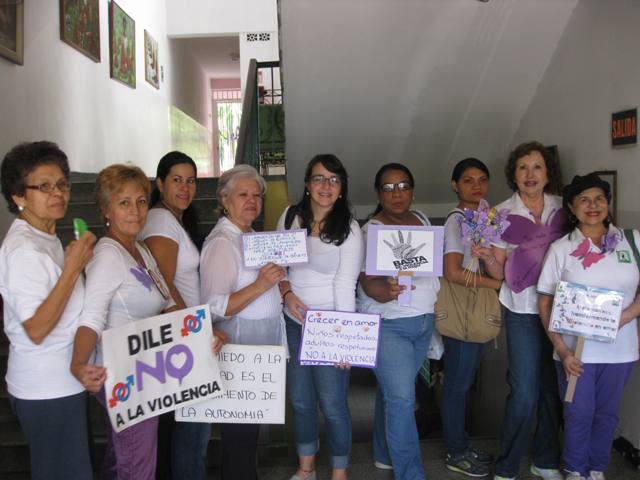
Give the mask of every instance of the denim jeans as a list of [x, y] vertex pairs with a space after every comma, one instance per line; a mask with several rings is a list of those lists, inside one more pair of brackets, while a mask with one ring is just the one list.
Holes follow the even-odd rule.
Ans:
[[171, 440], [171, 456], [172, 478], [176, 480], [182, 479], [205, 480], [207, 475], [207, 466], [206, 461], [208, 444], [211, 434], [211, 424], [207, 423], [187, 422], [175, 422], [173, 429]]
[[382, 319], [381, 324], [377, 357], [377, 366], [374, 370], [378, 383], [375, 406], [373, 446], [374, 460], [393, 466], [395, 480], [409, 480], [424, 479], [425, 475], [422, 463], [418, 434], [414, 415], [415, 399], [415, 382], [417, 373], [426, 356], [434, 325], [434, 314], [426, 314], [417, 316], [392, 319]]
[[17, 417], [28, 442], [31, 466], [31, 478], [35, 480], [54, 479], [68, 479], [91, 480], [93, 476], [89, 452], [89, 444], [87, 418], [87, 394], [83, 392], [74, 395], [52, 399], [34, 400], [19, 399], [9, 395], [10, 405]]
[[515, 477], [519, 470], [521, 460], [529, 443], [531, 432], [537, 419], [533, 443], [532, 461], [538, 468], [558, 468], [560, 461], [560, 445], [558, 433], [561, 418], [561, 404], [557, 389], [557, 378], [552, 354], [553, 348], [538, 315], [517, 313], [504, 309], [504, 323], [506, 330], [508, 353], [508, 366], [507, 379], [511, 390], [507, 400], [501, 431], [500, 456], [496, 464], [496, 474], [501, 476]]
[[462, 454], [469, 449], [468, 435], [465, 429], [466, 405], [467, 395], [474, 381], [476, 372], [480, 363], [484, 344], [464, 341], [443, 336], [444, 348], [444, 378], [442, 408], [442, 417], [443, 429], [448, 453], [454, 456]]
[[348, 370], [343, 370], [330, 366], [300, 366], [299, 355], [302, 328], [299, 324], [285, 315], [288, 346], [291, 357], [287, 365], [287, 392], [294, 411], [294, 429], [298, 455], [303, 456], [315, 455], [319, 446], [318, 403], [323, 414], [329, 447], [331, 467], [335, 469], [347, 468], [349, 464], [352, 438], [351, 418], [347, 401], [350, 375]]

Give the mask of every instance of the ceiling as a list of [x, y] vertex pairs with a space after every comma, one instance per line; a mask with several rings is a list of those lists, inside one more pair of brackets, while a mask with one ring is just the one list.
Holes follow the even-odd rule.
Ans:
[[573, 10], [578, 0], [491, 0], [487, 3], [468, 0], [280, 0], [282, 68], [284, 85], [289, 189], [294, 200], [300, 196], [305, 165], [315, 153], [333, 152], [342, 159], [350, 173], [350, 193], [352, 204], [369, 206], [375, 202], [372, 185], [375, 172], [380, 165], [394, 161], [409, 165], [416, 178], [415, 202], [426, 204], [440, 204], [454, 201], [449, 185], [451, 170], [457, 161], [468, 156], [475, 156], [486, 162], [496, 177], [500, 177], [513, 137], [550, 62]]
[[[182, 51], [189, 51], [196, 61], [201, 66], [208, 78], [240, 78], [239, 45], [239, 36], [234, 36], [209, 37], [189, 38], [172, 38], [170, 42], [179, 42], [184, 49]], [[236, 60], [232, 60], [232, 56], [235, 56]]]

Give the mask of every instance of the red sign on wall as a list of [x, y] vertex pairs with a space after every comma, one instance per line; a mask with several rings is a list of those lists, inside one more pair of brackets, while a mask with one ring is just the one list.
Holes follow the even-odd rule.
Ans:
[[637, 143], [637, 108], [619, 112], [617, 112], [612, 114], [611, 130], [611, 138], [612, 146], [628, 145]]

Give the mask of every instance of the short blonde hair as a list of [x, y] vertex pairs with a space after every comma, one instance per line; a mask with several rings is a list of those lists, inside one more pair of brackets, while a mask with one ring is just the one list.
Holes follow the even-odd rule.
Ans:
[[101, 211], [104, 212], [112, 199], [113, 195], [121, 191], [124, 186], [127, 182], [132, 181], [139, 185], [144, 191], [148, 200], [150, 193], [150, 181], [143, 171], [136, 166], [120, 164], [114, 164], [103, 169], [98, 175], [96, 179], [96, 201]]
[[257, 171], [254, 167], [246, 164], [240, 164], [231, 169], [224, 172], [219, 179], [216, 192], [216, 196], [221, 208], [222, 208], [222, 200], [230, 194], [238, 180], [242, 178], [254, 179], [259, 185], [261, 189], [261, 193], [264, 195], [267, 189], [266, 181], [264, 179]]

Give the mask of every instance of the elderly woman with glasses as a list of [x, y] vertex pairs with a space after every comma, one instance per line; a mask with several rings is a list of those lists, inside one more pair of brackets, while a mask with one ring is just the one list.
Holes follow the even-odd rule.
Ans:
[[[216, 194], [219, 203], [222, 207], [222, 215], [204, 243], [200, 260], [201, 290], [201, 301], [210, 305], [215, 327], [222, 329], [231, 344], [260, 345], [283, 345], [285, 340], [280, 301], [277, 285], [284, 277], [284, 269], [270, 262], [259, 270], [244, 268], [241, 235], [253, 231], [252, 224], [261, 213], [266, 183], [253, 167], [246, 165], [239, 165], [227, 171], [220, 177]], [[259, 424], [221, 424], [222, 454], [222, 479], [227, 480], [252, 480], [257, 478], [256, 458]]]
[[[382, 318], [380, 332], [377, 362], [374, 372], [378, 381], [378, 388], [376, 398], [373, 446], [374, 466], [383, 469], [393, 469], [395, 478], [405, 480], [425, 479], [425, 473], [422, 464], [418, 434], [414, 416], [415, 394], [415, 379], [421, 365], [426, 357], [434, 325], [434, 307], [440, 282], [434, 277], [417, 277], [413, 279], [414, 289], [409, 306], [398, 303], [398, 297], [405, 289], [395, 277], [371, 276], [361, 272], [358, 290], [359, 312], [380, 314]], [[363, 228], [365, 236], [369, 226], [374, 224], [421, 226], [431, 224], [423, 213], [411, 209], [414, 185], [414, 179], [409, 169], [402, 164], [390, 163], [381, 167], [376, 174], [374, 184], [379, 203], [370, 220]]]
[[[160, 314], [176, 307], [164, 280], [153, 257], [143, 243], [136, 241], [147, 219], [150, 185], [149, 180], [139, 168], [126, 165], [112, 165], [101, 171], [96, 179], [96, 196], [98, 205], [105, 221], [105, 235], [96, 243], [95, 254], [86, 270], [86, 286], [84, 308], [75, 340], [71, 371], [87, 390], [98, 395], [98, 400], [104, 405], [105, 401], [104, 384], [106, 377], [99, 340], [103, 331]], [[112, 428], [108, 428], [108, 441], [104, 467], [104, 477], [109, 478], [146, 480], [155, 479], [158, 417], [152, 417], [116, 433]], [[96, 362], [90, 362], [97, 345]]]
[[332, 480], [346, 480], [351, 448], [351, 419], [347, 402], [347, 396], [350, 376], [348, 369], [329, 366], [301, 366], [299, 361], [302, 327], [307, 309], [355, 311], [355, 287], [362, 260], [362, 241], [360, 229], [352, 214], [348, 200], [348, 183], [347, 172], [339, 159], [330, 153], [314, 156], [308, 164], [305, 175], [304, 192], [300, 201], [286, 210], [279, 220], [278, 229], [304, 228], [307, 232], [309, 263], [288, 267], [288, 279], [280, 283], [280, 291], [283, 299], [290, 356], [287, 368], [287, 390], [294, 412], [294, 426], [300, 467], [290, 480], [312, 480], [316, 479], [315, 458], [319, 445], [318, 403], [325, 419], [332, 471]]
[[86, 404], [87, 398], [82, 386], [69, 371], [73, 339], [83, 305], [84, 287], [82, 272], [92, 255], [95, 236], [87, 231], [79, 241], [72, 241], [65, 251], [56, 234], [56, 223], [65, 216], [70, 196], [69, 167], [66, 155], [54, 143], [41, 141], [17, 145], [5, 157], [1, 165], [2, 192], [12, 213], [17, 214], [0, 248], [0, 293], [4, 301], [4, 323], [10, 346], [6, 379], [11, 407], [18, 417], [29, 446], [32, 479], [65, 478], [92, 479], [92, 472], [89, 451]]

